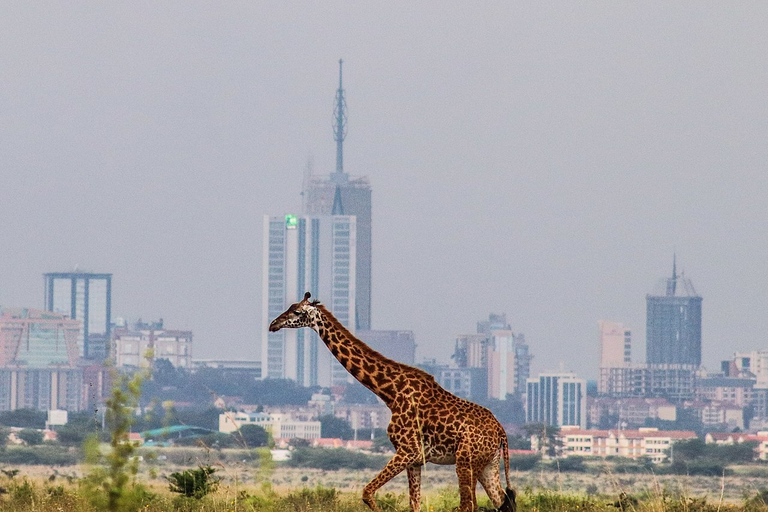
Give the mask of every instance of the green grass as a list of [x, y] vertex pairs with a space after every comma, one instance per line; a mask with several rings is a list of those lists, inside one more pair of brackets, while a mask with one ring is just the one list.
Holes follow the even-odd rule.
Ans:
[[[199, 499], [181, 497], [170, 492], [166, 486], [156, 483], [146, 487], [146, 491], [133, 497], [132, 510], [139, 512], [357, 512], [368, 512], [361, 501], [359, 492], [340, 492], [330, 487], [299, 488], [275, 493], [267, 482], [257, 486], [240, 486], [222, 485], [216, 492]], [[20, 475], [12, 479], [2, 477], [0, 484], [4, 492], [0, 496], [0, 510], [8, 512], [101, 512], [89, 499], [79, 480], [50, 482], [43, 479], [34, 480]], [[639, 494], [624, 502], [623, 512], [768, 512], [768, 489], [748, 495], [739, 503], [725, 503], [716, 498], [698, 497], [675, 494], [661, 489], [654, 493]], [[518, 491], [518, 508], [519, 512], [616, 512], [622, 510], [617, 496], [592, 495], [526, 488]], [[427, 493], [422, 498], [422, 509], [426, 512], [449, 512], [459, 505], [458, 493], [452, 486]], [[404, 493], [380, 492], [378, 496], [379, 502], [385, 512], [399, 512], [408, 510], [408, 498]], [[480, 507], [491, 506], [483, 492], [479, 490], [478, 495]]]

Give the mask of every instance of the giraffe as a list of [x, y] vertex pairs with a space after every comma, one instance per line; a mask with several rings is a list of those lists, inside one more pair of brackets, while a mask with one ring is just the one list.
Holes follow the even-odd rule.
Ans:
[[[376, 491], [405, 469], [408, 479], [411, 512], [420, 512], [421, 467], [428, 462], [439, 464], [455, 464], [459, 483], [460, 512], [473, 512], [477, 510], [476, 489], [478, 480], [494, 505], [504, 512], [516, 512], [515, 492], [510, 485], [508, 441], [504, 429], [489, 410], [452, 394], [440, 386], [432, 376], [422, 370], [388, 359], [351, 334], [320, 301], [310, 301], [311, 294], [306, 292], [302, 301], [293, 304], [283, 313], [271, 322], [269, 329], [272, 333], [283, 328], [308, 327], [316, 331], [331, 352], [354, 378], [382, 399], [393, 414], [386, 432], [397, 452], [377, 476], [365, 486], [362, 496], [364, 503], [374, 512], [382, 512], [374, 498]], [[506, 477], [506, 492], [501, 486], [499, 466], [503, 458]]]

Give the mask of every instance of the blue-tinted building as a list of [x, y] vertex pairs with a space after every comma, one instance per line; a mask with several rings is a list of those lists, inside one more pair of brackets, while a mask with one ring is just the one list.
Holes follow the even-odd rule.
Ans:
[[665, 294], [647, 295], [646, 340], [646, 363], [651, 364], [676, 364], [700, 366], [702, 349], [701, 343], [702, 325], [702, 297], [698, 296], [690, 280], [678, 275], [674, 263], [672, 277], [666, 280]]
[[67, 272], [63, 273], [44, 273], [45, 284], [44, 293], [45, 310], [61, 314], [81, 322], [81, 330], [77, 340], [81, 357], [91, 360], [102, 361], [109, 357], [109, 348], [111, 341], [111, 298], [112, 274], [100, 274], [80, 272]]
[[353, 333], [356, 310], [356, 217], [343, 215], [304, 216], [264, 216], [263, 274], [262, 291], [262, 339], [261, 354], [263, 378], [284, 378], [291, 379], [304, 386], [318, 385], [327, 387], [346, 384], [351, 377], [330, 353], [316, 334], [310, 329], [284, 329], [274, 333], [268, 331], [268, 324], [291, 304], [300, 300], [308, 290], [314, 298], [323, 302], [339, 321]]

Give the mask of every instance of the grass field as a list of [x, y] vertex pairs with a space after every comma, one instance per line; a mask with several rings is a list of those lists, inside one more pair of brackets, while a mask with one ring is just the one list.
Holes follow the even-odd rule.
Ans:
[[[140, 463], [136, 480], [144, 489], [122, 505], [124, 510], [154, 512], [295, 511], [364, 512], [368, 510], [359, 499], [362, 487], [376, 474], [375, 470], [353, 471], [328, 471], [274, 467], [261, 469], [246, 458], [235, 461], [244, 454], [230, 453], [225, 456], [208, 452], [178, 449], [164, 452], [165, 458]], [[518, 502], [520, 512], [582, 512], [617, 511], [615, 504], [622, 491], [638, 501], [627, 503], [625, 509], [648, 512], [768, 512], [762, 499], [755, 499], [768, 485], [764, 466], [740, 468], [736, 475], [723, 477], [659, 476], [650, 473], [619, 475], [611, 473], [609, 464], [602, 469], [592, 467], [590, 473], [563, 473], [549, 470], [513, 474], [513, 483], [519, 493]], [[80, 465], [55, 468], [43, 466], [21, 466], [13, 479], [0, 473], [0, 510], [11, 512], [102, 512], [103, 506], [96, 504], [82, 482], [89, 469]], [[429, 512], [448, 512], [459, 504], [454, 468], [428, 465], [424, 470], [422, 510]], [[209, 464], [217, 468], [216, 476], [221, 480], [217, 490], [201, 499], [179, 497], [168, 489], [167, 475], [198, 465]], [[402, 474], [377, 493], [385, 512], [408, 511], [407, 482]], [[490, 506], [481, 489], [478, 493], [480, 506]]]

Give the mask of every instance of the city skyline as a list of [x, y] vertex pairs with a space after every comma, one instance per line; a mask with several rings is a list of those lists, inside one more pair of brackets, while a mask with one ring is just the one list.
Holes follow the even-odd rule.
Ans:
[[468, 332], [490, 312], [505, 312], [514, 331], [524, 333], [534, 355], [532, 375], [565, 364], [580, 375], [595, 379], [599, 354], [596, 322], [602, 319], [621, 323], [632, 331], [633, 353], [645, 354], [645, 297], [666, 274], [673, 252], [706, 301], [702, 322], [702, 361], [712, 371], [732, 353], [763, 349], [768, 291], [765, 271], [768, 182], [765, 173], [768, 106], [762, 90], [768, 74], [760, 59], [768, 50], [768, 6], [582, 5], [565, 7], [512, 5], [439, 10], [409, 3], [407, 17], [393, 16], [398, 8], [333, 4], [297, 8], [257, 5], [229, 8], [155, 6], [145, 12], [118, 5], [52, 11], [33, 5], [9, 6], [0, 21], [0, 39], [9, 50], [0, 59], [4, 103], [3, 144], [0, 148], [0, 234], [0, 305], [41, 307], [40, 274], [78, 266], [114, 274], [113, 314], [157, 318], [195, 333], [195, 357], [258, 358], [261, 323], [261, 217], [301, 209], [303, 175], [308, 159], [319, 176], [335, 170], [333, 115], [339, 58], [343, 58], [348, 122], [344, 148], [344, 172], [368, 177], [375, 194], [372, 283], [373, 329], [413, 330], [419, 359], [451, 353], [456, 335]]

